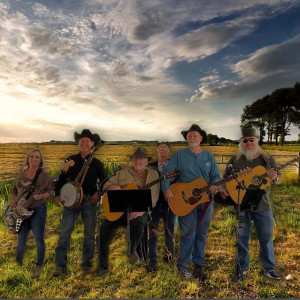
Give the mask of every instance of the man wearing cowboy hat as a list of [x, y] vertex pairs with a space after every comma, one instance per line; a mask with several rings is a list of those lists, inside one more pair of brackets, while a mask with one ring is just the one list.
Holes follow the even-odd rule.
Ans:
[[[92, 264], [92, 260], [94, 253], [94, 237], [96, 222], [96, 206], [98, 198], [98, 193], [96, 184], [98, 179], [101, 181], [106, 178], [106, 174], [103, 163], [94, 156], [91, 161], [81, 187], [83, 191], [83, 198], [81, 203], [78, 208], [63, 207], [63, 216], [61, 222], [61, 230], [56, 250], [56, 268], [52, 276], [59, 276], [66, 272], [67, 256], [71, 236], [74, 226], [80, 213], [84, 224], [84, 240], [81, 265], [83, 272], [86, 274], [90, 272]], [[69, 168], [67, 172], [62, 172], [55, 184], [55, 202], [58, 206], [63, 202], [60, 196], [60, 191], [65, 183], [74, 181], [77, 176], [82, 169], [86, 160], [90, 157], [92, 148], [103, 142], [98, 134], [92, 134], [89, 129], [83, 129], [81, 134], [75, 132], [74, 135], [75, 142], [79, 145], [80, 153], [68, 157], [65, 162], [73, 160], [75, 164]]]
[[[120, 170], [104, 184], [103, 189], [104, 191], [111, 190], [119, 190], [131, 183], [134, 183], [140, 187], [159, 178], [158, 173], [154, 170], [146, 167], [151, 157], [148, 157], [146, 149], [142, 147], [138, 147], [130, 157], [131, 161], [133, 162], [133, 166], [128, 167], [128, 166]], [[100, 237], [99, 264], [98, 275], [103, 276], [108, 273], [109, 261], [109, 245], [116, 231], [119, 226], [126, 226], [127, 222], [127, 215], [123, 214], [120, 218], [115, 221], [104, 220], [100, 227]], [[139, 262], [139, 257], [136, 250], [142, 236], [149, 217], [148, 213], [142, 212], [130, 212], [130, 233], [131, 245], [129, 261], [133, 266]], [[152, 203], [152, 207], [155, 206], [158, 198], [160, 186], [159, 183], [151, 187]]]
[[[177, 262], [177, 268], [184, 277], [189, 277], [194, 276], [201, 280], [205, 280], [206, 276], [204, 269], [205, 262], [204, 255], [205, 251], [207, 234], [213, 211], [213, 202], [209, 201], [198, 206], [191, 212], [185, 216], [178, 217], [180, 233], [181, 234], [179, 256]], [[199, 178], [203, 178], [209, 185], [220, 179], [218, 168], [214, 157], [211, 152], [202, 149], [200, 145], [202, 141], [205, 132], [197, 125], [193, 124], [189, 130], [181, 132], [188, 144], [188, 148], [179, 150], [174, 153], [169, 163], [163, 171], [168, 172], [178, 169], [180, 172], [178, 182], [187, 183]], [[173, 194], [169, 187], [171, 180], [164, 180], [162, 183], [162, 189], [166, 200], [170, 205], [172, 202]], [[188, 263], [192, 260], [194, 267], [192, 274], [188, 272]], [[216, 186], [210, 186], [210, 192], [215, 192]]]
[[[249, 240], [252, 219], [255, 225], [260, 245], [260, 258], [265, 270], [264, 275], [272, 279], [278, 280], [282, 277], [275, 271], [275, 262], [273, 244], [273, 224], [274, 220], [269, 198], [270, 194], [270, 189], [263, 190], [253, 185], [253, 187], [248, 187], [245, 195], [241, 203], [243, 206], [245, 198], [249, 198], [252, 205], [243, 209], [243, 217], [242, 221], [244, 227], [239, 228], [238, 251], [238, 261], [243, 275], [245, 275], [249, 264]], [[268, 177], [272, 180], [274, 184], [280, 184], [282, 177], [276, 170], [276, 163], [273, 157], [261, 149], [258, 143], [258, 135], [255, 128], [242, 128], [238, 154], [234, 156], [230, 159], [224, 172], [224, 176], [228, 176], [233, 171], [238, 172], [249, 167], [254, 168], [258, 166], [263, 166], [266, 170]], [[228, 192], [223, 189], [222, 194], [228, 197]]]

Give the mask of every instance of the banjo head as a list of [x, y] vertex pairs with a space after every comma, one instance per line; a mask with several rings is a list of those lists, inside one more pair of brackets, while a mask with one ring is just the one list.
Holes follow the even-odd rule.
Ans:
[[71, 207], [76, 203], [77, 197], [77, 191], [73, 184], [71, 183], [65, 183], [61, 189], [60, 196], [63, 202], [63, 205], [66, 207]]

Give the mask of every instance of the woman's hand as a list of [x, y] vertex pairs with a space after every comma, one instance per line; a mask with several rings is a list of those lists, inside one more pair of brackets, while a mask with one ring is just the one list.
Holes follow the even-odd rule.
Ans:
[[15, 208], [16, 206], [16, 204], [15, 199], [12, 198], [9, 205], [11, 208]]

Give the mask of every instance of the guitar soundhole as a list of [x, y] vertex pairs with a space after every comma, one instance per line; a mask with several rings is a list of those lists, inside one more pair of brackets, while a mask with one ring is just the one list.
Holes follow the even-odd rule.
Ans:
[[194, 189], [193, 189], [192, 193], [193, 197], [198, 198], [202, 196], [200, 189], [196, 188]]
[[253, 176], [252, 179], [252, 183], [255, 185], [261, 185], [262, 181], [262, 178], [259, 176]]

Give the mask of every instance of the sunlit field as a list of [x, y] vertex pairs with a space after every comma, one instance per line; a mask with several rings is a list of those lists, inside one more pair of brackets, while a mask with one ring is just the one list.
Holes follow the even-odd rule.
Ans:
[[[51, 277], [55, 267], [55, 249], [58, 239], [62, 209], [55, 206], [52, 199], [48, 199], [48, 214], [45, 233], [46, 249], [45, 263], [41, 277], [34, 280], [30, 278], [35, 266], [36, 249], [32, 235], [30, 235], [23, 267], [19, 267], [15, 261], [15, 250], [17, 235], [10, 233], [3, 223], [2, 215], [8, 201], [12, 180], [19, 171], [25, 155], [34, 145], [22, 144], [24, 145], [0, 145], [3, 155], [1, 160], [0, 207], [0, 232], [1, 246], [0, 263], [2, 268], [0, 279], [0, 298], [164, 298], [300, 298], [300, 256], [299, 252], [300, 236], [300, 189], [296, 165], [285, 169], [283, 184], [272, 187], [271, 197], [276, 225], [274, 229], [274, 245], [277, 270], [282, 275], [282, 281], [273, 281], [263, 276], [263, 269], [259, 259], [259, 247], [255, 230], [251, 231], [250, 252], [250, 267], [243, 281], [235, 282], [234, 277], [236, 254], [235, 240], [237, 220], [233, 206], [224, 206], [216, 203], [207, 241], [206, 264], [208, 278], [204, 283], [194, 279], [184, 280], [178, 275], [175, 263], [169, 265], [163, 262], [164, 242], [162, 227], [160, 225], [158, 272], [147, 273], [145, 267], [146, 263], [142, 260], [135, 268], [130, 265], [126, 256], [125, 228], [120, 228], [111, 245], [110, 272], [105, 278], [96, 277], [97, 259], [97, 252], [94, 257], [92, 274], [84, 276], [80, 268], [80, 263], [83, 238], [83, 223], [79, 217], [73, 232], [68, 257], [68, 273], [60, 278]], [[104, 162], [108, 174], [121, 162], [128, 163], [128, 155], [132, 154], [136, 145], [105, 145], [99, 149], [95, 156]], [[53, 177], [64, 158], [78, 151], [76, 145], [61, 145], [57, 146], [39, 145], [43, 152], [46, 160], [46, 168]], [[221, 154], [230, 155], [224, 157], [224, 163], [237, 151], [237, 147], [213, 147], [203, 146], [214, 153], [218, 162], [222, 162]], [[276, 159], [280, 164], [289, 161], [300, 151], [282, 151], [278, 149], [266, 150], [274, 155], [294, 155]], [[146, 147], [149, 153], [155, 160], [155, 145]], [[101, 223], [104, 217], [100, 204], [98, 210], [98, 222]], [[178, 250], [179, 234], [178, 229], [175, 236], [176, 242], [176, 251]], [[172, 147], [173, 152], [185, 145]], [[290, 274], [291, 281], [284, 279]], [[219, 164], [221, 173], [224, 166]]]
[[[45, 158], [45, 169], [47, 170], [59, 167], [63, 161], [67, 156], [78, 152], [78, 148], [77, 145], [68, 145], [18, 144], [0, 144], [0, 150], [2, 154], [0, 158], [0, 182], [7, 181], [14, 179], [20, 170], [22, 163], [27, 152], [34, 147], [38, 146], [42, 151]], [[127, 157], [133, 153], [138, 144], [131, 145], [105, 145], [98, 150], [94, 155], [106, 165], [113, 166], [117, 165], [121, 162], [129, 163], [129, 158]], [[224, 167], [230, 156], [237, 153], [237, 146], [208, 146], [204, 145], [203, 148], [211, 151], [215, 156], [218, 163], [225, 163], [223, 164], [219, 164], [220, 172], [223, 172]], [[276, 155], [296, 155], [300, 150], [300, 146], [292, 147], [284, 146], [284, 152], [281, 147], [276, 148], [264, 146], [265, 150], [271, 154]], [[156, 146], [154, 145], [146, 146], [149, 155], [153, 157], [153, 160], [156, 160]], [[278, 163], [285, 163], [294, 157], [278, 157], [280, 158], [275, 157]], [[179, 146], [172, 146], [172, 154], [179, 149], [186, 147], [184, 144]], [[288, 166], [285, 171], [295, 171], [296, 167]]]

